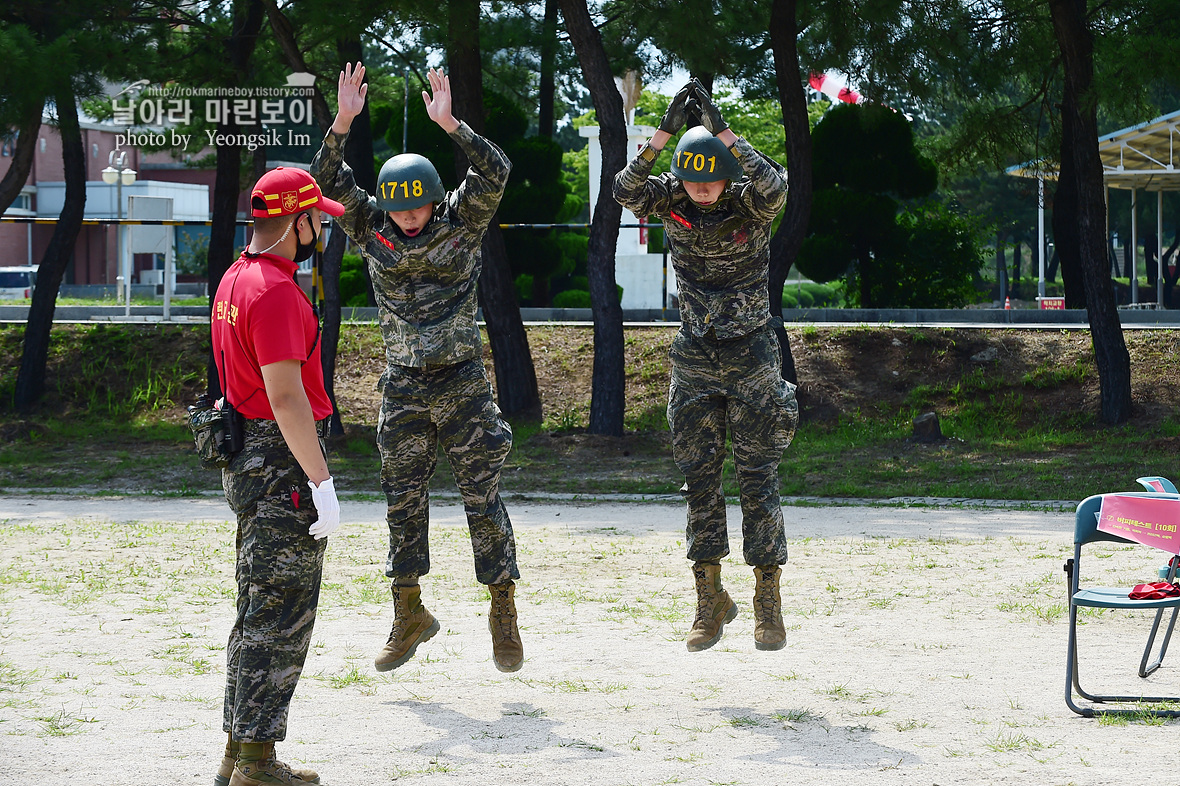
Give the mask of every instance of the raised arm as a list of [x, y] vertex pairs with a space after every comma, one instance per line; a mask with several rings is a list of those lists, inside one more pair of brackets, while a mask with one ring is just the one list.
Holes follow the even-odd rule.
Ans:
[[348, 135], [353, 119], [360, 114], [363, 109], [367, 94], [368, 84], [364, 83], [365, 67], [358, 61], [354, 66], [346, 62], [344, 70], [340, 72], [338, 79], [338, 111], [331, 129], [335, 133], [342, 135]]
[[423, 90], [422, 95], [426, 108], [428, 116], [449, 135], [459, 128], [459, 121], [452, 115], [452, 97], [449, 77], [440, 69], [431, 68], [428, 72], [432, 95]]
[[692, 92], [691, 81], [679, 90], [670, 103], [656, 131], [645, 147], [615, 177], [612, 195], [624, 207], [640, 217], [658, 211], [670, 200], [671, 192], [661, 180], [649, 177], [655, 161], [672, 136], [685, 125], [687, 117], [687, 104]]
[[749, 186], [742, 191], [740, 197], [750, 210], [770, 220], [781, 210], [786, 201], [787, 189], [787, 175], [783, 167], [760, 153], [747, 142], [733, 133], [709, 95], [696, 79], [691, 81], [692, 91], [689, 111], [698, 113], [703, 126], [727, 147], [732, 149], [742, 168], [749, 179]]
[[338, 112], [332, 126], [312, 162], [310, 171], [325, 195], [344, 204], [345, 214], [335, 220], [354, 241], [360, 242], [369, 235], [373, 225], [375, 208], [370, 206], [370, 196], [356, 184], [352, 170], [344, 160], [343, 153], [352, 122], [363, 109], [368, 85], [363, 82], [365, 70], [359, 61], [354, 67], [347, 64], [338, 79]]
[[441, 69], [431, 69], [428, 74], [432, 93], [423, 92], [422, 96], [429, 117], [444, 130], [466, 155], [470, 165], [466, 175], [456, 192], [457, 211], [460, 219], [471, 227], [485, 227], [492, 219], [503, 195], [511, 169], [511, 163], [501, 149], [455, 118], [452, 112], [452, 97], [450, 79]]

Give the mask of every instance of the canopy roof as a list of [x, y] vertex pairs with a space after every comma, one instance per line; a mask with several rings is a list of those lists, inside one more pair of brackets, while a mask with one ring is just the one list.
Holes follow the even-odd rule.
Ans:
[[[1102, 163], [1105, 183], [1109, 187], [1129, 189], [1133, 188], [1151, 191], [1180, 190], [1180, 110], [1138, 125], [1098, 137], [1099, 155]], [[1008, 174], [1021, 177], [1057, 179], [1056, 166], [1050, 167], [1042, 161], [1033, 161], [1008, 168]]]

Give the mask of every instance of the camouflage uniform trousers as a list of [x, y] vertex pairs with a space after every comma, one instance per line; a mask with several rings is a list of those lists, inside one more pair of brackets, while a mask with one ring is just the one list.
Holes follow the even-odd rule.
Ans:
[[[318, 518], [305, 475], [286, 444], [274, 420], [246, 420], [244, 448], [222, 472], [226, 498], [238, 521], [236, 542], [237, 616], [227, 644], [227, 674], [222, 727], [236, 741], [252, 742], [282, 741], [285, 737], [289, 706], [308, 652], [317, 609], [326, 539], [315, 540], [307, 530]], [[321, 445], [327, 421], [320, 422]], [[298, 492], [298, 508], [293, 500], [293, 492]]]
[[725, 503], [721, 485], [727, 427], [731, 438], [742, 507], [743, 555], [748, 565], [786, 564], [787, 550], [779, 492], [778, 463], [792, 439], [799, 419], [793, 384], [781, 379], [781, 354], [777, 338], [769, 324], [738, 339], [718, 340], [711, 335], [696, 337], [684, 326], [674, 338], [671, 349], [672, 371], [667, 414], [672, 436], [673, 458], [687, 479], [687, 558], [694, 561], [717, 561], [729, 553]]
[[473, 549], [476, 579], [483, 584], [496, 584], [519, 578], [512, 524], [499, 494], [500, 471], [512, 445], [511, 426], [501, 417], [481, 360], [477, 358], [450, 365], [417, 368], [389, 365], [382, 378], [382, 403], [378, 418], [377, 442], [381, 458], [381, 484], [386, 497], [390, 543], [385, 574], [392, 579], [411, 579], [430, 572], [428, 530], [429, 526], [428, 483], [436, 468], [438, 443], [442, 444], [463, 499]]

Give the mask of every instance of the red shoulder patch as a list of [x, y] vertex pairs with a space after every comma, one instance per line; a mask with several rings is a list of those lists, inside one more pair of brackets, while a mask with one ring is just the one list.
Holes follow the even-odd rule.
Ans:
[[395, 251], [396, 249], [394, 243], [383, 236], [378, 230], [374, 232], [376, 238], [391, 251]]
[[692, 224], [687, 220], [675, 212], [670, 210], [670, 216], [671, 218], [685, 227], [691, 229], [693, 228]]

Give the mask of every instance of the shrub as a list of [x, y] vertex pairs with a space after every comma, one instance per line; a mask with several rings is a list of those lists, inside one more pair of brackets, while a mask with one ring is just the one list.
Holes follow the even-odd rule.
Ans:
[[345, 254], [342, 258], [339, 288], [341, 307], [368, 307], [368, 289], [363, 269], [364, 259], [359, 254]]
[[553, 306], [556, 308], [591, 308], [591, 300], [589, 291], [585, 290], [572, 289], [563, 291], [553, 297]]

